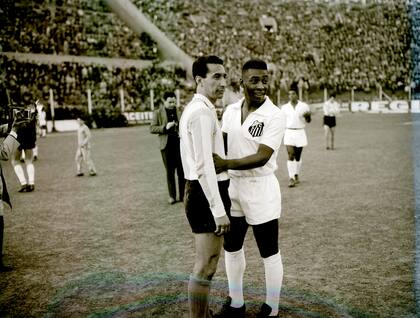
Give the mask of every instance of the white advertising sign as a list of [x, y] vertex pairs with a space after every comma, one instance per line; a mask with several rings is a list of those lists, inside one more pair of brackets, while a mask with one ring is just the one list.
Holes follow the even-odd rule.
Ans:
[[147, 111], [149, 112], [125, 112], [123, 113], [127, 119], [129, 123], [149, 123], [153, 118], [153, 112], [151, 111]]
[[411, 113], [420, 113], [420, 100], [412, 100], [411, 103]]
[[365, 112], [369, 111], [369, 102], [359, 101], [355, 102], [352, 102], [351, 105], [351, 111], [354, 112], [358, 112], [360, 111]]
[[387, 104], [389, 103], [385, 101], [372, 101], [371, 103], [371, 107], [370, 112], [373, 113], [387, 113], [388, 111]]

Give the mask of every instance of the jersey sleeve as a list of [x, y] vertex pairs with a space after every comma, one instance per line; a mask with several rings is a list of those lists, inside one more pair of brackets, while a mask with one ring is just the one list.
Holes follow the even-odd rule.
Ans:
[[223, 114], [222, 118], [222, 122], [221, 129], [223, 133], [228, 133], [228, 128], [231, 117], [231, 108], [229, 107], [228, 106]]
[[260, 140], [260, 144], [263, 144], [269, 147], [275, 151], [280, 147], [286, 127], [286, 118], [284, 112], [280, 111], [275, 115], [268, 121], [267, 126]]
[[213, 151], [212, 144], [212, 137], [214, 129], [214, 123], [210, 115], [202, 111], [199, 115], [193, 117], [190, 122], [190, 127], [194, 152], [194, 159], [198, 176], [198, 180], [201, 187], [209, 204], [210, 209], [214, 217], [220, 217], [226, 215], [226, 213], [218, 188], [217, 178], [212, 155]]

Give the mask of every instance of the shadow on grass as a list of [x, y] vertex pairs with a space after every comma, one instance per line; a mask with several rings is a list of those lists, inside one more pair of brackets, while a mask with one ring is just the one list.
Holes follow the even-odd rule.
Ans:
[[[169, 273], [151, 273], [139, 276], [135, 276], [119, 272], [108, 272], [106, 273], [94, 273], [68, 283], [58, 292], [49, 306], [44, 318], [63, 317], [87, 317], [91, 318], [106, 317], [188, 317], [188, 297], [187, 293], [188, 275]], [[314, 295], [284, 288], [282, 290], [280, 312], [280, 317], [347, 317], [364, 318], [373, 317], [368, 315]], [[247, 317], [255, 317], [263, 300], [265, 289], [260, 287], [248, 287], [244, 290], [247, 308]], [[211, 306], [215, 312], [223, 304], [228, 288], [226, 282], [217, 280], [212, 283], [211, 300]]]

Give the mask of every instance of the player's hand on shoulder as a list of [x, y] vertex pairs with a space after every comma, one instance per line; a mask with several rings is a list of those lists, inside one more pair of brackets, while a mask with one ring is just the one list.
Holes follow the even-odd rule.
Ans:
[[227, 161], [223, 159], [218, 155], [214, 153], [213, 154], [213, 161], [215, 166], [216, 172], [216, 174], [218, 174], [222, 172], [227, 170]]
[[227, 215], [225, 215], [223, 216], [214, 218], [216, 226], [216, 229], [214, 233], [218, 236], [222, 235], [230, 231], [230, 221]]

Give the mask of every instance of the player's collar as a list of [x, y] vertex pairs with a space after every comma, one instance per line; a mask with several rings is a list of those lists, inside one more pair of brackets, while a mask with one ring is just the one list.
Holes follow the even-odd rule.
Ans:
[[203, 102], [207, 107], [211, 109], [215, 109], [215, 107], [211, 101], [205, 96], [201, 94], [197, 93], [193, 96], [194, 101], [195, 100], [199, 100]]
[[272, 102], [268, 96], [266, 96], [266, 98], [263, 104], [258, 108], [254, 111], [254, 113], [262, 115], [269, 115], [272, 113], [273, 107], [273, 106], [276, 107]]
[[241, 99], [234, 103], [227, 106], [232, 107], [238, 109], [240, 109], [241, 108], [243, 103], [245, 99], [243, 96]]

